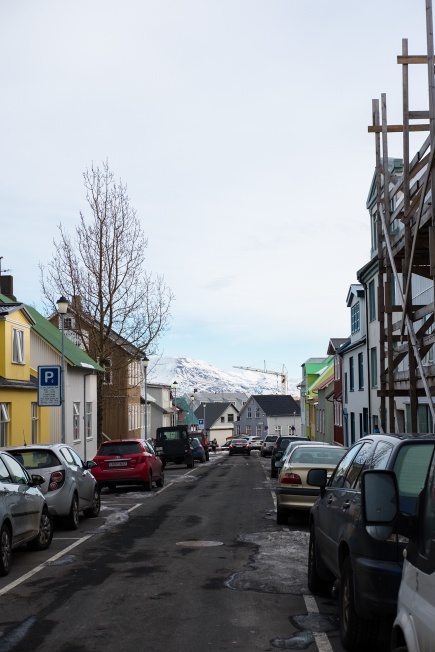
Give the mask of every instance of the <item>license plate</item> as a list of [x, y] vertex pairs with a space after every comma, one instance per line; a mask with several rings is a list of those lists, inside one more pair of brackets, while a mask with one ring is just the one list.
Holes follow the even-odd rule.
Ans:
[[109, 462], [109, 467], [122, 467], [127, 466], [127, 461], [112, 461], [114, 462]]

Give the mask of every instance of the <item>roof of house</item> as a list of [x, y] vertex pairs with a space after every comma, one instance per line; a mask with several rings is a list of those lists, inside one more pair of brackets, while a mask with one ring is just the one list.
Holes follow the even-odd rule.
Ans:
[[267, 416], [294, 416], [292, 415], [300, 416], [300, 406], [291, 395], [253, 395], [252, 397], [258, 404]]

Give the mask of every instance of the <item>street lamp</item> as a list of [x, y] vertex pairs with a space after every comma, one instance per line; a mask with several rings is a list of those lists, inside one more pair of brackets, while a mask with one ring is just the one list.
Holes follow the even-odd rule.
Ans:
[[172, 386], [174, 390], [174, 424], [176, 427], [177, 423], [177, 412], [176, 397], [176, 393], [178, 385], [177, 381], [174, 381], [172, 385]]
[[190, 399], [191, 403], [191, 429], [193, 429], [193, 402], [195, 398], [194, 395], [191, 395]]
[[68, 307], [68, 300], [62, 295], [57, 302], [57, 309], [61, 319], [61, 442], [65, 443], [66, 438], [65, 433], [66, 428], [65, 421], [65, 366], [64, 343], [65, 336], [64, 335], [64, 320]]
[[206, 408], [206, 404], [204, 401], [202, 404], [204, 411], [203, 426], [203, 430], [204, 434], [206, 434], [205, 425], [205, 416]]
[[149, 359], [145, 355], [142, 359], [143, 368], [144, 376], [144, 385], [145, 403], [144, 426], [144, 439], [147, 440], [147, 368], [149, 363]]

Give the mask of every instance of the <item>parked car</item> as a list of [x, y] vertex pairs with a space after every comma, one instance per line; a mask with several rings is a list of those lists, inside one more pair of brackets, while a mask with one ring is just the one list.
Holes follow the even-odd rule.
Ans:
[[278, 437], [278, 435], [267, 435], [264, 439], [261, 447], [260, 452], [261, 457], [266, 457], [272, 455], [272, 453], [273, 447]]
[[250, 454], [250, 447], [249, 443], [247, 439], [233, 439], [229, 445], [229, 455], [239, 454], [243, 454], [249, 456]]
[[81, 511], [85, 517], [98, 517], [100, 510], [100, 491], [96, 480], [90, 471], [95, 466], [95, 462], [91, 461], [83, 462], [72, 448], [64, 444], [45, 444], [41, 445], [31, 445], [23, 447], [12, 447], [7, 449], [30, 473], [36, 472], [44, 478], [45, 482], [40, 488], [44, 495], [50, 514], [54, 517], [62, 517], [67, 527], [71, 529], [77, 529], [79, 522], [79, 515]]
[[53, 535], [53, 523], [43, 494], [40, 490], [40, 486], [44, 483], [44, 478], [38, 474], [31, 476], [25, 468], [12, 456], [7, 452], [0, 450], [0, 576], [8, 575], [11, 565], [11, 551], [17, 547], [26, 544], [31, 550], [45, 550], [50, 546]]
[[183, 425], [178, 426], [158, 427], [156, 433], [156, 452], [165, 467], [167, 463], [186, 464], [187, 468], [193, 468], [194, 464], [194, 460], [192, 448], [190, 444], [190, 438], [187, 426]]
[[289, 516], [294, 512], [309, 511], [319, 496], [319, 489], [307, 485], [307, 476], [310, 469], [314, 467], [325, 469], [329, 478], [347, 449], [332, 445], [306, 446], [304, 442], [298, 442], [302, 445], [295, 446], [281, 470], [279, 476], [278, 485], [275, 490], [277, 501], [277, 524], [287, 524]]
[[278, 469], [276, 466], [276, 462], [280, 460], [287, 448], [288, 444], [293, 442], [304, 441], [310, 441], [308, 437], [296, 436], [278, 436], [276, 440], [272, 449], [271, 458], [271, 477], [274, 478], [278, 477]]
[[250, 443], [251, 450], [260, 450], [263, 441], [261, 436], [249, 436], [248, 439], [249, 445]]
[[308, 474], [308, 484], [320, 488], [320, 496], [310, 511], [310, 533], [308, 563], [308, 587], [314, 593], [329, 593], [335, 581], [339, 580], [339, 605], [340, 639], [345, 650], [367, 649], [375, 645], [379, 635], [381, 623], [393, 622], [397, 608], [397, 600], [402, 573], [403, 553], [406, 543], [397, 530], [393, 530], [387, 540], [379, 541], [376, 537], [376, 529], [366, 528], [362, 517], [361, 500], [362, 471], [373, 469], [394, 471], [397, 477], [400, 505], [400, 509], [412, 517], [416, 515], [419, 495], [424, 485], [428, 470], [435, 448], [435, 435], [389, 434], [373, 434], [358, 440], [348, 451], [338, 465], [328, 482], [326, 469], [311, 469]]
[[146, 490], [151, 491], [154, 482], [158, 488], [164, 486], [164, 470], [162, 461], [156, 454], [149, 441], [140, 439], [119, 439], [102, 442], [94, 459], [96, 466], [90, 470], [97, 481], [100, 488], [107, 487], [113, 491], [117, 485], [142, 485]]
[[425, 486], [419, 497], [415, 515], [411, 515], [401, 507], [401, 497], [396, 475], [390, 471], [365, 471], [362, 478], [362, 503], [365, 528], [370, 528], [373, 537], [383, 542], [396, 530], [401, 535], [409, 539], [405, 555], [399, 592], [397, 613], [392, 630], [390, 650], [394, 652], [427, 652], [434, 649], [435, 633], [435, 470], [435, 454], [432, 459], [427, 472]]
[[191, 438], [191, 445], [193, 452], [194, 460], [198, 460], [202, 463], [206, 461], [206, 456], [204, 448], [202, 444], [198, 438]]
[[342, 445], [335, 443], [326, 443], [308, 439], [306, 440], [302, 440], [290, 441], [282, 455], [281, 459], [275, 461], [275, 467], [277, 471], [278, 477], [281, 469], [288, 459], [292, 452], [296, 446], [305, 445], [316, 445], [318, 446], [331, 445], [339, 447]]

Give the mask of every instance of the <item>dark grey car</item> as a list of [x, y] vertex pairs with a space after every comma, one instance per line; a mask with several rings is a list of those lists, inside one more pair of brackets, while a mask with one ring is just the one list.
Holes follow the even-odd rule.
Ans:
[[325, 469], [313, 469], [309, 471], [308, 480], [309, 485], [320, 487], [320, 497], [310, 511], [310, 531], [308, 573], [308, 587], [314, 593], [329, 594], [335, 581], [339, 581], [339, 603], [340, 637], [345, 650], [368, 649], [376, 644], [382, 625], [392, 622], [396, 613], [399, 587], [402, 573], [403, 553], [406, 543], [395, 533], [386, 541], [380, 541], [371, 536], [370, 529], [364, 526], [361, 509], [361, 489], [362, 471], [370, 469], [394, 470], [398, 481], [401, 509], [409, 514], [415, 514], [419, 494], [424, 485], [428, 467], [435, 448], [435, 435], [387, 434], [374, 434], [362, 438], [353, 445], [337, 466], [328, 483]]

